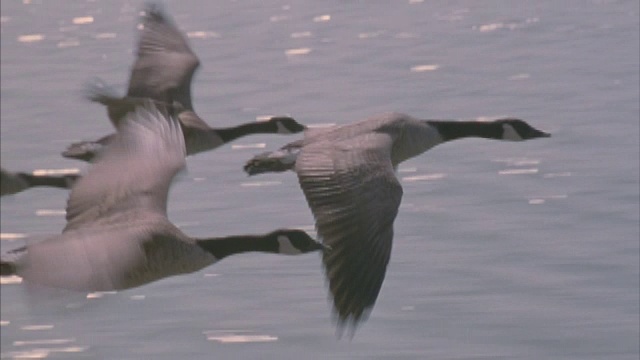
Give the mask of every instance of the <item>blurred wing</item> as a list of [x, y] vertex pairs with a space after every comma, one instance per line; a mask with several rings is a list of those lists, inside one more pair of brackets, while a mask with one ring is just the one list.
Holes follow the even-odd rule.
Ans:
[[188, 44], [186, 39], [160, 7], [156, 4], [148, 4], [143, 13], [140, 26], [140, 35], [137, 52], [137, 58], [133, 66], [127, 95], [131, 97], [149, 98], [171, 104], [176, 100], [187, 109], [192, 109], [190, 90], [192, 77], [200, 62]]
[[323, 261], [340, 329], [349, 324], [355, 327], [360, 320], [364, 320], [375, 302], [383, 282], [392, 247], [393, 225], [402, 196], [402, 188], [395, 176], [390, 157], [392, 139], [386, 134], [370, 133], [337, 143], [326, 141], [311, 144], [303, 148], [296, 162], [296, 170], [299, 182], [315, 218], [319, 236], [332, 250], [323, 253]]
[[79, 180], [73, 188], [67, 206], [67, 224], [65, 231], [89, 225], [118, 215], [127, 216], [127, 211], [140, 211], [151, 212], [166, 216], [168, 190], [175, 175], [185, 167], [185, 144], [181, 128], [177, 119], [154, 105], [149, 101], [145, 101], [142, 106], [137, 107], [123, 118], [118, 132], [102, 154], [90, 168], [88, 174]]

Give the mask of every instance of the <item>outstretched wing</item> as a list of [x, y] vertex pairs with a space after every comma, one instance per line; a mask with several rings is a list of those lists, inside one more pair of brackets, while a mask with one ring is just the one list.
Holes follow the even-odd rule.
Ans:
[[67, 225], [63, 231], [79, 228], [101, 222], [106, 222], [117, 216], [130, 216], [131, 212], [139, 211], [150, 212], [166, 217], [168, 190], [175, 175], [186, 166], [185, 158], [186, 154], [184, 139], [180, 125], [175, 116], [169, 114], [167, 109], [148, 100], [140, 101], [121, 121], [117, 134], [89, 170], [87, 175], [80, 179], [72, 189], [67, 206]]
[[149, 98], [171, 104], [176, 101], [187, 110], [193, 110], [192, 105], [190, 91], [192, 77], [199, 64], [199, 60], [190, 47], [185, 37], [177, 28], [170, 18], [158, 4], [147, 4], [141, 16], [140, 32], [137, 51], [137, 58], [132, 68], [127, 97]]
[[376, 300], [384, 278], [392, 247], [393, 225], [402, 198], [402, 189], [395, 175], [390, 156], [392, 140], [389, 135], [381, 133], [369, 133], [338, 142], [332, 141], [323, 141], [307, 145], [297, 158], [296, 167], [300, 185], [316, 220], [316, 227], [321, 240], [332, 249], [324, 253], [323, 260], [340, 332], [346, 324], [354, 328], [360, 321], [365, 319]]

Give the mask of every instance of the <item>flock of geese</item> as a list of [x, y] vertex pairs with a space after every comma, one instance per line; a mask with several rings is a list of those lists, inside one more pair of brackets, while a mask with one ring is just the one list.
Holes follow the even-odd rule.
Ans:
[[[61, 234], [2, 254], [0, 270], [1, 276], [18, 275], [27, 283], [84, 291], [120, 290], [139, 286], [170, 276], [194, 272], [230, 255], [252, 251], [294, 255], [317, 251], [321, 252], [339, 335], [346, 327], [353, 332], [372, 310], [382, 285], [391, 253], [394, 221], [404, 192], [395, 174], [398, 164], [442, 143], [466, 137], [477, 137], [497, 140], [520, 141], [551, 136], [518, 119], [508, 118], [488, 122], [436, 120], [423, 120], [399, 113], [382, 114], [356, 123], [319, 129], [308, 129], [290, 117], [275, 117], [265, 122], [253, 122], [229, 128], [211, 128], [194, 111], [191, 99], [191, 80], [200, 63], [184, 36], [160, 6], [148, 3], [142, 13], [137, 51], [126, 96], [120, 97], [100, 81], [93, 81], [87, 90], [87, 98], [106, 106], [116, 133], [95, 140], [72, 144], [62, 156], [92, 162], [86, 175], [39, 176], [2, 170], [2, 195], [12, 194], [36, 186], [50, 186], [71, 189], [66, 209], [66, 225]], [[186, 156], [213, 149], [243, 136], [260, 133], [293, 134], [303, 132], [304, 137], [275, 151], [257, 155], [245, 164], [244, 169], [248, 175], [293, 170], [316, 221], [318, 242], [302, 230], [280, 229], [266, 234], [217, 237], [203, 239], [188, 237], [167, 218], [167, 197], [173, 178], [186, 167]]]

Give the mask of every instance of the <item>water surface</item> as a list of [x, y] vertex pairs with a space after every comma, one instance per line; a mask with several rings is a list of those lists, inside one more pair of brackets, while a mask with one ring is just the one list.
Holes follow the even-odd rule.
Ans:
[[[202, 63], [193, 85], [195, 108], [212, 126], [227, 126], [274, 114], [289, 114], [308, 124], [348, 123], [382, 111], [399, 111], [431, 119], [484, 119], [514, 115], [554, 134], [552, 138], [522, 143], [465, 140], [443, 145], [403, 164], [399, 171], [405, 194], [395, 226], [395, 243], [386, 279], [372, 315], [351, 341], [336, 341], [320, 261], [317, 254], [294, 257], [249, 254], [231, 258], [195, 274], [172, 278], [116, 294], [49, 294], [41, 300], [21, 283], [1, 284], [1, 357], [136, 359], [214, 358], [221, 359], [286, 358], [481, 359], [637, 359], [639, 354], [639, 72], [639, 6], [637, 1], [541, 1], [516, 4], [510, 1], [395, 1], [391, 2], [211, 1], [167, 1], [166, 7], [189, 38]], [[70, 142], [97, 138], [112, 131], [102, 108], [81, 100], [82, 83], [97, 75], [125, 92], [135, 39], [133, 26], [142, 1], [59, 1], [2, 1], [1, 36], [1, 166], [13, 170], [87, 168], [84, 164], [62, 158], [59, 154]], [[293, 174], [275, 174], [247, 179], [240, 167], [253, 154], [278, 147], [296, 137], [254, 136], [188, 159], [188, 172], [179, 179], [170, 193], [169, 215], [188, 235], [199, 236], [266, 232], [278, 227], [313, 227], [313, 220]], [[38, 189], [1, 199], [2, 250], [22, 246], [25, 237], [62, 231], [66, 191]]]

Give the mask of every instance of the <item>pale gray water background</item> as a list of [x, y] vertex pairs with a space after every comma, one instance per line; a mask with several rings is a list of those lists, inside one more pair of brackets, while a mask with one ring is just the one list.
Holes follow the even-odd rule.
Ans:
[[[193, 85], [195, 109], [213, 126], [232, 125], [272, 114], [290, 114], [307, 124], [348, 123], [382, 111], [396, 110], [426, 118], [491, 118], [505, 115], [516, 116], [554, 134], [552, 138], [520, 143], [465, 140], [443, 145], [400, 166], [405, 194], [395, 228], [395, 244], [385, 283], [373, 313], [351, 341], [336, 341], [318, 254], [288, 257], [255, 254], [233, 257], [195, 274], [167, 279], [137, 289], [95, 297], [60, 295], [49, 301], [35, 301], [22, 283], [1, 285], [1, 358], [26, 357], [112, 359], [329, 359], [637, 359], [639, 351], [639, 6], [637, 1], [279, 1], [167, 1], [168, 11], [185, 32], [203, 63]], [[2, 0], [1, 45], [1, 134], [2, 166], [14, 170], [86, 167], [58, 155], [72, 141], [97, 138], [113, 131], [101, 107], [79, 100], [83, 83], [96, 75], [125, 91], [134, 43], [134, 24], [141, 1], [26, 1]], [[188, 159], [188, 170], [171, 190], [169, 217], [191, 236], [265, 232], [280, 227], [312, 227], [313, 220], [293, 173], [247, 178], [240, 168], [253, 154], [275, 148], [298, 137], [254, 136]], [[38, 189], [1, 199], [1, 233], [33, 234], [58, 233], [64, 225], [65, 190]], [[22, 246], [23, 240], [7, 240], [3, 234], [2, 250]], [[237, 144], [261, 146], [266, 148], [237, 148]]]

